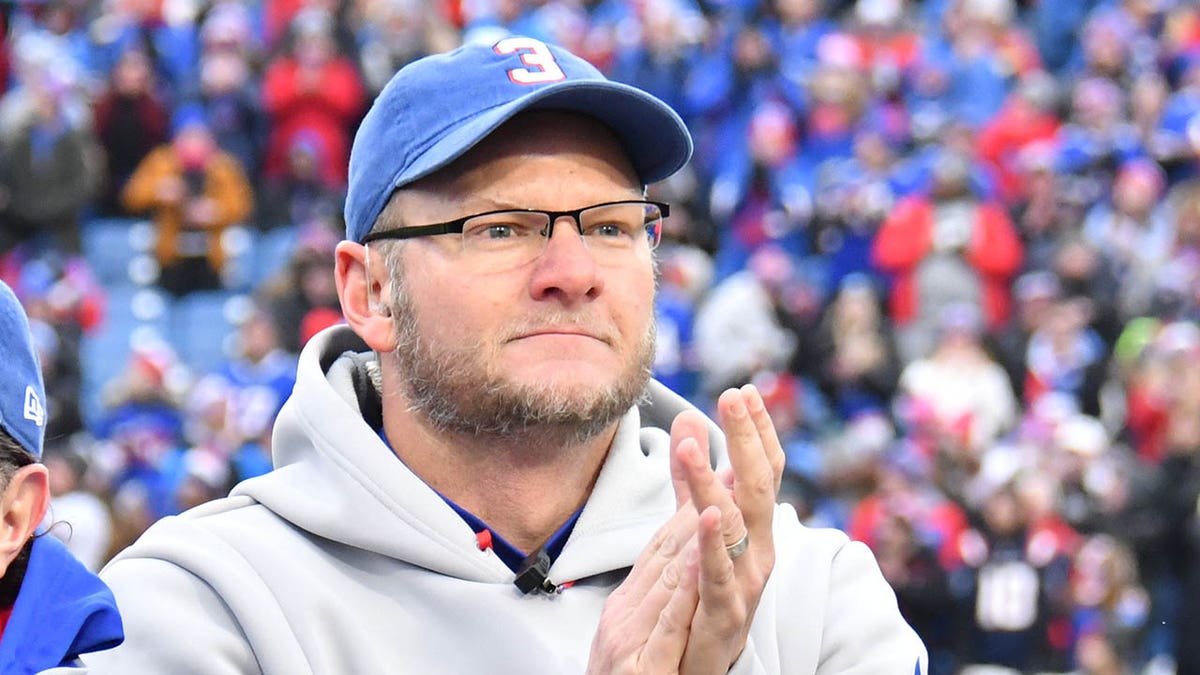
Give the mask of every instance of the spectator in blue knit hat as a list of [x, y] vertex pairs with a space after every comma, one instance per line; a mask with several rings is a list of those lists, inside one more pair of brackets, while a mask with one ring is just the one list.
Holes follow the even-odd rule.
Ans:
[[49, 504], [48, 469], [40, 463], [47, 415], [42, 377], [24, 311], [9, 287], [0, 281], [0, 488], [0, 589], [0, 672], [24, 675], [74, 663], [79, 654], [113, 647], [123, 640], [121, 621], [111, 592], [54, 538], [35, 534]]
[[210, 129], [219, 147], [238, 160], [244, 173], [253, 180], [257, 177], [265, 138], [264, 118], [258, 98], [250, 63], [246, 56], [233, 49], [214, 49], [205, 51], [200, 60], [199, 69], [198, 102], [203, 106]]

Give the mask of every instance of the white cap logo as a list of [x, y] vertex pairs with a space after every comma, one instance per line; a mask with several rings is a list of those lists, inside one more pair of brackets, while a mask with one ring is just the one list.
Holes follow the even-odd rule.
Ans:
[[33, 421], [39, 428], [45, 425], [45, 409], [40, 400], [33, 386], [27, 386], [25, 393], [24, 408], [24, 418]]

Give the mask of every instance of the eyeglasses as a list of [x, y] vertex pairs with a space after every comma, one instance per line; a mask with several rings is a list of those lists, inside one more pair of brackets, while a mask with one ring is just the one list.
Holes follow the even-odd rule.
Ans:
[[447, 234], [461, 234], [463, 256], [471, 259], [482, 268], [497, 271], [513, 269], [536, 259], [544, 250], [553, 232], [553, 226], [560, 218], [571, 217], [596, 263], [613, 267], [627, 262], [631, 253], [653, 250], [660, 243], [663, 218], [669, 216], [669, 204], [651, 201], [629, 200], [602, 203], [570, 211], [500, 210], [471, 215], [444, 223], [398, 228], [368, 234], [363, 240], [364, 244], [383, 239], [406, 239]]

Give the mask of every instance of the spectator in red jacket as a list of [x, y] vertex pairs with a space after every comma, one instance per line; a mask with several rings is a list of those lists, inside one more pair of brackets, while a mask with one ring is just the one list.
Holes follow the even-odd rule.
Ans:
[[897, 340], [903, 362], [907, 362], [930, 352], [940, 314], [945, 306], [965, 302], [980, 308], [989, 332], [1002, 327], [1008, 318], [1010, 301], [1008, 283], [1022, 261], [1022, 246], [1010, 218], [999, 205], [981, 200], [970, 192], [968, 157], [947, 151], [935, 164], [933, 183], [928, 196], [914, 195], [900, 201], [883, 223], [872, 245], [872, 260], [877, 267], [893, 275], [889, 311], [898, 328]]
[[996, 174], [998, 191], [1002, 200], [1010, 204], [1018, 201], [1026, 194], [1022, 150], [1033, 143], [1051, 141], [1057, 133], [1060, 123], [1054, 111], [1056, 100], [1054, 79], [1042, 71], [1035, 71], [1023, 77], [1017, 89], [1009, 96], [1001, 109], [980, 131], [977, 142], [978, 155]]
[[293, 38], [292, 49], [268, 66], [263, 83], [263, 103], [272, 131], [268, 140], [265, 170], [267, 178], [279, 176], [285, 171], [287, 152], [295, 135], [305, 130], [320, 138], [324, 149], [322, 172], [333, 184], [345, 185], [349, 146], [349, 133], [362, 112], [365, 101], [364, 88], [352, 61], [338, 53], [333, 35], [333, 20], [327, 12], [313, 9], [300, 12], [292, 22]]
[[110, 87], [95, 104], [95, 117], [96, 133], [106, 156], [104, 183], [100, 207], [103, 212], [116, 215], [121, 214], [120, 195], [125, 183], [141, 161], [154, 148], [168, 141], [170, 112], [155, 92], [155, 76], [152, 62], [145, 52], [139, 49], [130, 49], [121, 56], [112, 73]]

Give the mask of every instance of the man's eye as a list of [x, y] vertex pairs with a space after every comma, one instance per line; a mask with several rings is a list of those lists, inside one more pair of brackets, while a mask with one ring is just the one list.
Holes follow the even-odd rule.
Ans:
[[502, 218], [488, 218], [468, 223], [464, 228], [464, 235], [470, 239], [484, 241], [494, 241], [511, 239], [523, 237], [536, 233], [536, 223], [527, 223], [517, 219]]
[[615, 222], [603, 223], [594, 226], [589, 229], [589, 234], [601, 238], [619, 238], [628, 236], [627, 228]]
[[483, 235], [490, 239], [503, 239], [513, 237], [516, 233], [514, 226], [510, 224], [493, 224], [486, 227]]

